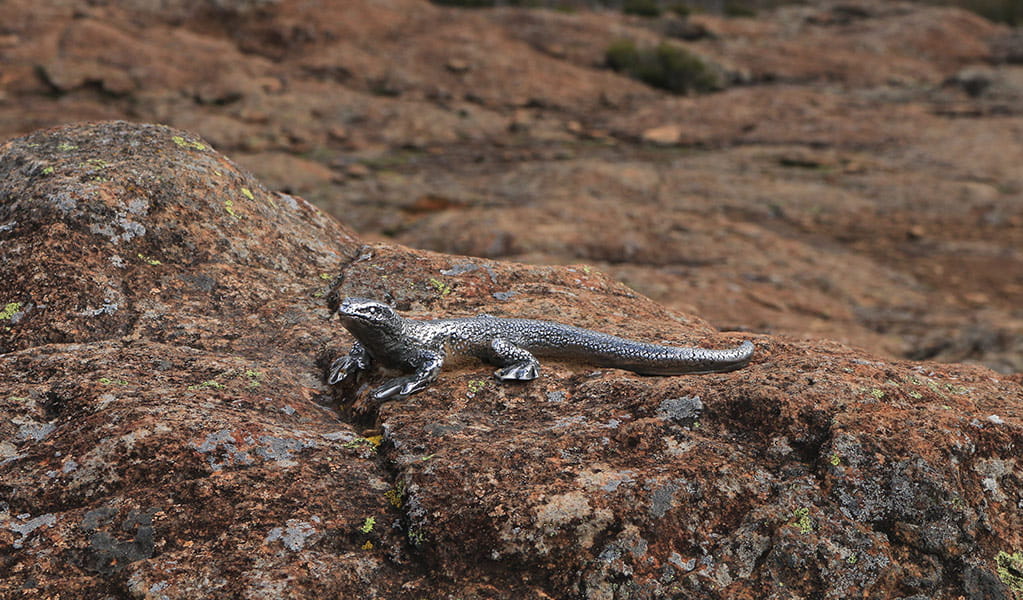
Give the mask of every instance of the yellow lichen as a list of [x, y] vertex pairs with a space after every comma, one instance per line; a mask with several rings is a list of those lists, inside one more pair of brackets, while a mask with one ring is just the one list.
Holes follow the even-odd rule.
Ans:
[[11, 302], [6, 304], [2, 310], [0, 310], [0, 320], [8, 320], [12, 318], [16, 313], [20, 311], [22, 303], [18, 302]]
[[190, 391], [196, 391], [208, 389], [214, 389], [219, 390], [224, 388], [224, 385], [214, 380], [208, 380], [199, 384], [191, 385], [186, 388]]
[[1017, 597], [1023, 597], [1023, 552], [1018, 552], [1010, 554], [1001, 550], [996, 557], [997, 573], [1002, 582], [1012, 590]]
[[199, 150], [205, 150], [206, 146], [202, 143], [190, 141], [187, 140], [181, 136], [173, 136], [172, 141], [179, 146], [185, 148], [191, 148]]
[[261, 382], [264, 376], [262, 372], [255, 370], [246, 370], [243, 375], [249, 379], [248, 385], [249, 389], [259, 387], [261, 386]]
[[803, 534], [808, 534], [813, 532], [815, 528], [814, 525], [813, 520], [810, 516], [809, 508], [797, 508], [793, 513], [793, 521], [789, 524], [798, 529]]
[[451, 293], [452, 289], [449, 285], [442, 281], [436, 278], [430, 278], [429, 282], [442, 296], [446, 296]]
[[371, 438], [357, 437], [341, 445], [342, 448], [357, 449], [365, 449], [371, 452], [376, 451], [376, 449], [380, 444], [381, 436], [374, 436]]
[[385, 498], [389, 501], [390, 504], [396, 508], [400, 509], [403, 505], [403, 500], [401, 491], [397, 488], [392, 488], [384, 493]]
[[486, 387], [486, 380], [470, 380], [467, 384], [467, 391], [466, 395], [468, 398], [472, 398]]

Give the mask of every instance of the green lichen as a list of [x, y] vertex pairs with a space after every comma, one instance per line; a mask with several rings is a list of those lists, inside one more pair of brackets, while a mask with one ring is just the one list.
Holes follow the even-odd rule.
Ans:
[[48, 166], [42, 169], [42, 174], [47, 175], [51, 175], [54, 171], [54, 167], [52, 166]]
[[370, 533], [373, 529], [375, 525], [376, 521], [375, 517], [371, 516], [366, 518], [363, 524], [359, 529], [362, 533], [366, 534]]
[[163, 264], [159, 260], [148, 257], [142, 253], [138, 253], [137, 256], [139, 259], [151, 266], [156, 266]]
[[86, 165], [92, 167], [101, 169], [109, 167], [111, 164], [103, 159], [97, 158], [93, 158], [86, 161]]
[[128, 381], [121, 379], [116, 379], [105, 377], [98, 378], [98, 382], [104, 385], [128, 385], [129, 383]]
[[78, 148], [78, 146], [71, 144], [67, 142], [62, 142], [57, 145], [57, 149], [61, 151], [68, 151], [73, 150]]
[[793, 512], [791, 525], [799, 530], [803, 534], [808, 534], [813, 532], [815, 528], [814, 525], [813, 520], [810, 516], [810, 512], [809, 508], [803, 507], [797, 509]]
[[970, 392], [969, 388], [963, 386], [955, 385], [950, 383], [946, 383], [945, 386], [946, 390], [954, 394], [959, 395], [965, 395]]
[[230, 199], [226, 199], [223, 203], [225, 209], [228, 214], [233, 217], [237, 219], [241, 219], [241, 216], [235, 212], [234, 207], [234, 202]]
[[244, 196], [250, 200], [254, 200], [254, 195], [252, 191], [248, 188], [242, 186], [241, 191], [241, 192]]
[[418, 547], [422, 546], [426, 539], [426, 535], [424, 531], [420, 528], [413, 528], [408, 531], [407, 536], [409, 540], [414, 546]]
[[199, 384], [191, 385], [186, 388], [190, 391], [197, 391], [209, 389], [219, 390], [224, 389], [224, 385], [214, 380], [208, 380]]
[[886, 394], [884, 390], [874, 388], [869, 391], [870, 395], [879, 400], [883, 399]]
[[333, 276], [331, 274], [327, 273], [322, 273], [318, 276], [323, 280], [327, 280], [327, 281], [331, 280]]
[[248, 388], [256, 388], [261, 386], [261, 383], [264, 376], [262, 372], [254, 370], [245, 370], [244, 375], [248, 380]]
[[0, 320], [7, 320], [11, 319], [14, 315], [20, 311], [22, 304], [21, 302], [11, 302], [6, 304], [2, 310], [0, 310]]
[[468, 396], [472, 397], [479, 392], [484, 389], [487, 383], [487, 380], [471, 380], [467, 383], [468, 391]]
[[206, 150], [207, 147], [203, 144], [198, 142], [189, 141], [181, 136], [173, 136], [172, 141], [179, 146], [183, 148], [190, 148], [200, 150]]
[[431, 277], [429, 282], [442, 296], [446, 296], [451, 293], [452, 289], [448, 284], [436, 278]]
[[1018, 598], [1023, 598], [1023, 552], [1017, 552], [1010, 554], [1001, 550], [996, 557], [997, 572], [1000, 579], [1014, 594]]
[[836, 467], [841, 464], [841, 457], [836, 453], [830, 455], [828, 459], [829, 464]]

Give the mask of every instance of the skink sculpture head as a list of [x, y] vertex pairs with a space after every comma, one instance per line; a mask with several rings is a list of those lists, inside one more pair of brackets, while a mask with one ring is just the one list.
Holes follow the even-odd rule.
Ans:
[[358, 337], [362, 331], [376, 331], [381, 333], [400, 329], [402, 320], [392, 307], [378, 301], [364, 298], [348, 297], [343, 300], [336, 311], [340, 319], [346, 328]]

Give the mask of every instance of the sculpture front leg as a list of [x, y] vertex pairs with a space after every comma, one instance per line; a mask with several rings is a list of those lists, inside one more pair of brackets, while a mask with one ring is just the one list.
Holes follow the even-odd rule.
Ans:
[[374, 399], [379, 400], [394, 398], [401, 398], [423, 390], [436, 380], [443, 364], [444, 358], [442, 354], [431, 352], [424, 352], [421, 357], [416, 369], [412, 375], [396, 378], [389, 381], [375, 390], [372, 395]]
[[371, 365], [371, 358], [363, 345], [359, 342], [355, 342], [347, 355], [340, 357], [333, 361], [329, 368], [328, 381], [329, 385], [335, 385], [341, 382], [360, 371], [368, 369]]

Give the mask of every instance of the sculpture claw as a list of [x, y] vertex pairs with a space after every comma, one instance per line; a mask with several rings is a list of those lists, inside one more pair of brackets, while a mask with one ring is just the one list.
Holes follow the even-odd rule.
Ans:
[[348, 377], [353, 371], [354, 362], [350, 356], [344, 356], [333, 361], [330, 367], [328, 381], [329, 385], [336, 385]]
[[428, 385], [430, 381], [423, 381], [413, 376], [395, 378], [378, 387], [372, 394], [373, 398], [377, 400], [382, 400], [394, 398], [403, 398], [425, 389]]
[[538, 365], [533, 362], [522, 362], [498, 370], [494, 373], [501, 380], [508, 380], [527, 381], [535, 379], [539, 376], [539, 372]]

